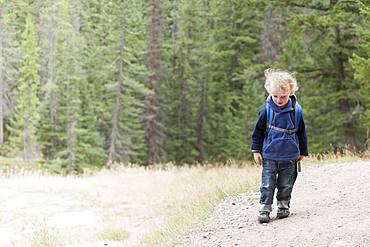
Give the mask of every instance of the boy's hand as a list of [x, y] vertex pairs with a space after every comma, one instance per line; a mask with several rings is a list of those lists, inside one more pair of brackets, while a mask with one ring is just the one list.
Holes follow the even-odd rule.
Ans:
[[298, 159], [297, 158], [297, 162], [299, 162], [303, 160], [304, 158], [304, 156], [300, 155]]
[[253, 153], [254, 158], [255, 162], [259, 165], [262, 165], [262, 161], [263, 161], [261, 154], [257, 152], [258, 153]]

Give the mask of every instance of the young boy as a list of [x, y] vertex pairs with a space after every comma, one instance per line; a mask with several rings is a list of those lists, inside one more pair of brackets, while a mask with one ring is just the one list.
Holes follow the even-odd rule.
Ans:
[[261, 206], [259, 211], [258, 220], [261, 223], [266, 223], [270, 221], [270, 212], [271, 214], [275, 188], [277, 187], [277, 218], [284, 218], [289, 216], [290, 201], [292, 189], [297, 176], [297, 162], [303, 160], [304, 156], [308, 155], [306, 131], [301, 109], [294, 94], [298, 89], [297, 83], [295, 79], [289, 72], [283, 71], [275, 71], [271, 69], [266, 69], [265, 74], [266, 78], [265, 87], [269, 95], [266, 101], [266, 105], [258, 112], [258, 119], [252, 137], [252, 150], [256, 163], [263, 164], [260, 202]]

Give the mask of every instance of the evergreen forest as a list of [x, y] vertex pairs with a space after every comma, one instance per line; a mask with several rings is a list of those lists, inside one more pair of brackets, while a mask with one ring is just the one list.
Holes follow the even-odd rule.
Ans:
[[250, 160], [251, 135], [259, 109], [263, 106], [267, 96], [264, 86], [264, 70], [268, 68], [293, 71], [300, 87], [296, 94], [302, 106], [309, 139], [309, 153], [315, 154], [345, 150], [360, 152], [369, 151], [370, 122], [370, 0], [53, 0], [0, 0], [0, 155], [29, 161], [38, 160], [50, 165], [63, 168], [68, 172], [80, 171], [84, 166], [109, 167], [116, 163], [124, 165], [133, 163], [142, 165], [166, 163], [185, 164]]

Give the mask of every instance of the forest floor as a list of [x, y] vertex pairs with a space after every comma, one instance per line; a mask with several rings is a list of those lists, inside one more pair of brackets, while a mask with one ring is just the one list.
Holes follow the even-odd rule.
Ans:
[[272, 221], [267, 224], [261, 224], [257, 222], [257, 217], [259, 193], [245, 193], [228, 197], [218, 205], [211, 217], [197, 226], [187, 235], [182, 237], [178, 247], [190, 246], [215, 247], [220, 246], [224, 247], [239, 246], [344, 246], [370, 246], [370, 209], [369, 205], [370, 179], [370, 162], [348, 162], [350, 163], [331, 164], [319, 166], [304, 167], [296, 182], [291, 201], [291, 216], [284, 219], [276, 219], [276, 207], [272, 214]]

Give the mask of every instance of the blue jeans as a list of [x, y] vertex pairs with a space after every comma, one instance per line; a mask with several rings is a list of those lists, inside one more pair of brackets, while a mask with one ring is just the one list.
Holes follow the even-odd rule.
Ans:
[[260, 201], [261, 207], [260, 211], [272, 212], [272, 207], [275, 188], [277, 188], [277, 194], [276, 196], [279, 209], [280, 208], [289, 208], [292, 190], [297, 177], [297, 172], [296, 161], [292, 160], [284, 161], [268, 160], [264, 160], [263, 162], [262, 181], [260, 189], [261, 194]]

